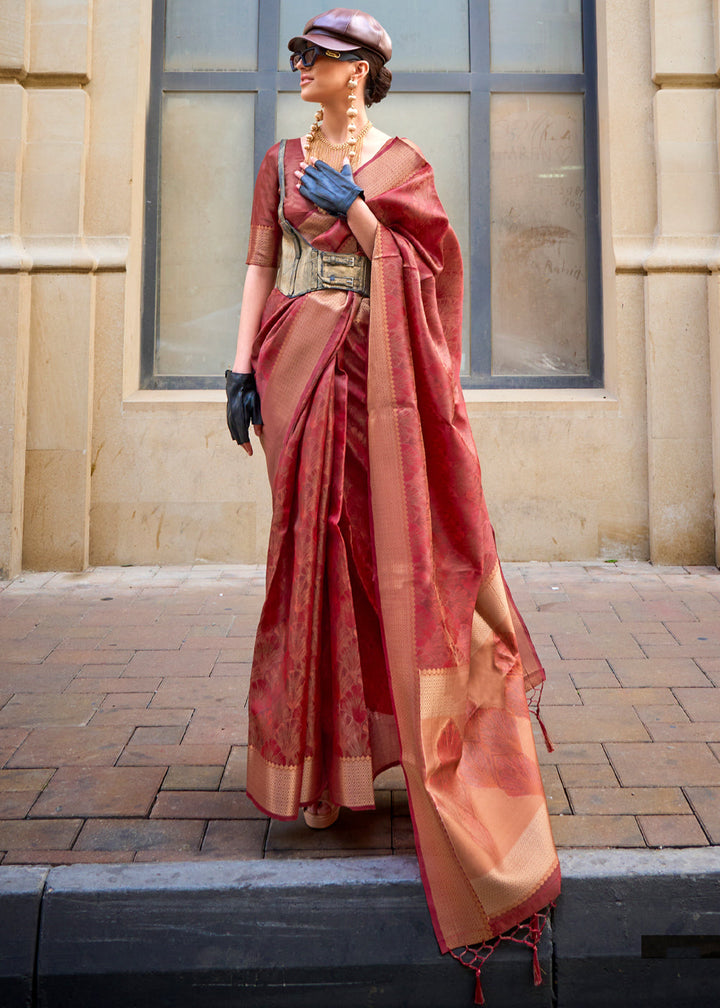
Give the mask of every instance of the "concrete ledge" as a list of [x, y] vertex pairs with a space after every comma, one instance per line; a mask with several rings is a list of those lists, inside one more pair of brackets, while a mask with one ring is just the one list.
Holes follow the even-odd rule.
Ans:
[[31, 867], [9, 868], [0, 867], [0, 1004], [9, 1008], [33, 1004], [34, 990], [35, 962], [41, 901], [48, 869]]
[[[0, 1003], [4, 1008], [102, 1005], [106, 1008], [160, 1008], [181, 1005], [208, 1008], [298, 1006], [412, 1006], [416, 1008], [473, 1005], [474, 976], [449, 957], [438, 955], [416, 862], [413, 858], [387, 858], [67, 867], [54, 869], [0, 868], [0, 925], [5, 936], [0, 955]], [[679, 1008], [717, 1003], [720, 992], [720, 849], [563, 852], [564, 890], [551, 928], [547, 927], [540, 952], [546, 984], [533, 988], [529, 950], [508, 944], [497, 950], [482, 977], [488, 1008], [531, 1008], [556, 1004], [562, 1008], [647, 1004]]]

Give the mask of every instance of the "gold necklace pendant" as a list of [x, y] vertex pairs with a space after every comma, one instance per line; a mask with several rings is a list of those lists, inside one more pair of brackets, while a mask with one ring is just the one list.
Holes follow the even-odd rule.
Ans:
[[350, 139], [342, 143], [333, 143], [327, 138], [319, 124], [312, 131], [312, 139], [308, 134], [307, 158], [312, 157], [325, 162], [338, 171], [342, 169], [345, 158], [349, 158], [352, 170], [356, 170], [360, 161], [364, 138], [372, 127], [372, 123], [368, 119], [363, 127]]

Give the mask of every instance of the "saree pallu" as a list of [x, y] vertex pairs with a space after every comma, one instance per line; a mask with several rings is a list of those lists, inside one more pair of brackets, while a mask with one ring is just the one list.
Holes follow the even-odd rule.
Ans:
[[[559, 893], [560, 875], [534, 745], [526, 694], [543, 683], [543, 671], [502, 576], [481, 485], [480, 468], [460, 387], [462, 266], [458, 244], [437, 196], [430, 167], [415, 147], [396, 137], [355, 174], [379, 223], [373, 255], [370, 299], [327, 289], [293, 299], [272, 291], [253, 353], [265, 424], [263, 438], [273, 496], [266, 599], [258, 630], [250, 689], [248, 793], [260, 808], [277, 818], [293, 818], [327, 788], [332, 801], [353, 808], [373, 808], [373, 777], [399, 761], [406, 779], [417, 852], [436, 935], [442, 951], [486, 943], [543, 910]], [[347, 224], [321, 213], [296, 192], [292, 173], [302, 155], [299, 140], [287, 143], [285, 215], [315, 246], [342, 253], [358, 251]], [[249, 262], [277, 265], [277, 147], [268, 152], [256, 185]]]

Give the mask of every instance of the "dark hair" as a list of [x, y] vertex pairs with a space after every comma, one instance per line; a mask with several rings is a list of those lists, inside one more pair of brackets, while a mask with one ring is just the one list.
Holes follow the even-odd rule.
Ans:
[[368, 107], [382, 100], [390, 90], [392, 75], [385, 65], [381, 56], [371, 50], [363, 48], [357, 48], [358, 58], [367, 61], [369, 65], [369, 70], [366, 80], [364, 92], [365, 103]]

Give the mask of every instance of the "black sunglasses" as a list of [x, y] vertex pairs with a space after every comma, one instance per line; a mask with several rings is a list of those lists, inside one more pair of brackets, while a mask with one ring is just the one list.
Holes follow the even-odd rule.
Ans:
[[337, 60], [353, 61], [357, 61], [359, 58], [357, 53], [352, 51], [344, 51], [340, 52], [326, 49], [316, 45], [311, 45], [303, 50], [294, 52], [289, 56], [291, 69], [296, 72], [300, 67], [307, 68], [312, 67], [319, 55], [324, 55]]

